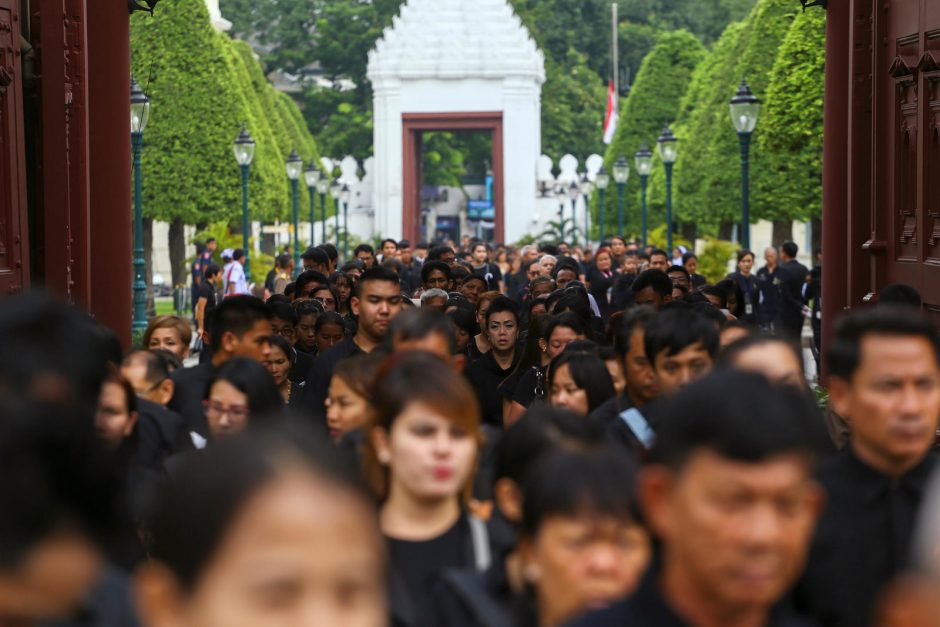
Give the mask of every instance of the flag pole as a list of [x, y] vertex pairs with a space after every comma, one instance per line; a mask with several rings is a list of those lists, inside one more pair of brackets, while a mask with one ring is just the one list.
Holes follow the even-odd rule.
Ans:
[[[619, 95], [620, 91], [619, 86], [619, 62], [618, 53], [619, 51], [617, 26], [618, 18], [618, 5], [614, 2], [611, 6], [612, 14], [612, 72], [615, 91], [615, 97], [619, 105]], [[619, 106], [616, 108], [619, 110]]]

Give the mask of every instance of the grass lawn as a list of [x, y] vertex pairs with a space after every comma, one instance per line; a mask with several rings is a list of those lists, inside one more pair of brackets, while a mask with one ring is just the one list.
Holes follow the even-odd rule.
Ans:
[[166, 297], [164, 298], [155, 298], [154, 304], [155, 304], [156, 315], [166, 315], [175, 314], [174, 303], [172, 297]]

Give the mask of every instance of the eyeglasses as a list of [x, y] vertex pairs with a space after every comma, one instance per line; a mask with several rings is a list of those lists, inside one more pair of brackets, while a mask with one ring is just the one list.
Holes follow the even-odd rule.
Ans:
[[330, 305], [335, 305], [336, 302], [334, 298], [330, 297], [315, 297], [312, 299], [320, 303], [325, 306]]
[[289, 339], [294, 336], [295, 331], [293, 326], [288, 325], [281, 327], [272, 327], [274, 334]]
[[248, 407], [239, 405], [227, 406], [216, 401], [204, 400], [203, 406], [207, 416], [220, 417], [227, 414], [232, 418], [238, 420], [242, 420], [247, 419], [249, 412]]

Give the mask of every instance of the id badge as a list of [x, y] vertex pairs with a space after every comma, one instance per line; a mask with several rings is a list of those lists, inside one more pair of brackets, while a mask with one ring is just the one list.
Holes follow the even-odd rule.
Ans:
[[651, 449], [655, 441], [655, 433], [639, 410], [635, 408], [630, 408], [620, 413], [619, 416], [627, 425], [631, 431], [644, 448], [648, 450]]
[[749, 316], [753, 314], [753, 305], [749, 303], [748, 302], [745, 306], [745, 314]]

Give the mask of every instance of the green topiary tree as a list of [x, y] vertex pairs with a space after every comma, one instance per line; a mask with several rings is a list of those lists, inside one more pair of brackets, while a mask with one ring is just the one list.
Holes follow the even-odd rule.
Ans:
[[770, 77], [759, 124], [763, 131], [759, 137], [760, 149], [767, 157], [774, 176], [759, 179], [752, 193], [760, 212], [757, 217], [780, 221], [805, 220], [821, 216], [821, 196], [825, 31], [825, 12], [810, 11], [796, 16], [778, 52]]
[[[631, 174], [625, 188], [625, 223], [627, 232], [640, 233], [640, 181], [633, 168], [633, 156], [643, 142], [653, 148], [664, 123], [672, 123], [676, 118], [681, 100], [689, 83], [688, 78], [705, 55], [705, 49], [694, 35], [683, 30], [662, 34], [653, 48], [644, 59], [630, 93], [621, 110], [616, 134], [605, 155], [605, 168], [612, 173], [613, 166], [619, 155], [623, 154], [630, 164]], [[610, 235], [616, 232], [618, 204], [616, 184], [612, 183], [606, 197], [605, 232]], [[651, 229], [664, 221], [663, 206], [651, 206], [649, 225]], [[595, 225], [597, 211], [595, 202]]]

